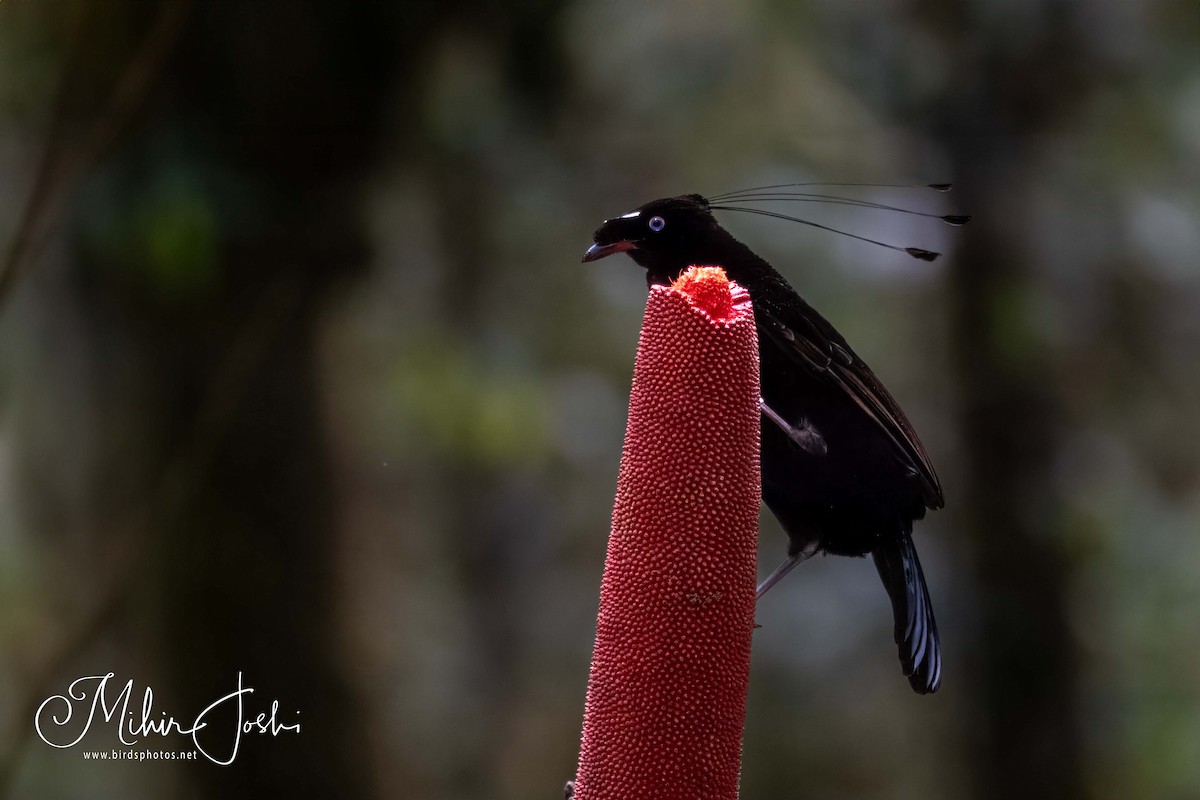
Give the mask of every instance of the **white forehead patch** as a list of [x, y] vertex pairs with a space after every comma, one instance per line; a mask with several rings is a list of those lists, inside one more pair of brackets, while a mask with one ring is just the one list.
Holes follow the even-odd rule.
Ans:
[[627, 219], [639, 217], [641, 212], [637, 211], [634, 211], [620, 216], [619, 219]]

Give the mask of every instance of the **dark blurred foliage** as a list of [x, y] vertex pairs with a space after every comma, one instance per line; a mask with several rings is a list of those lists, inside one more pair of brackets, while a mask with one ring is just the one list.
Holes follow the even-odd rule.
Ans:
[[[661, 195], [806, 180], [957, 183], [952, 195], [872, 189], [859, 197], [976, 215], [961, 232], [915, 218], [834, 207], [803, 208], [809, 218], [877, 238], [946, 251], [934, 265], [781, 222], [734, 217], [726, 225], [779, 267], [867, 358], [910, 413], [943, 477], [948, 504], [918, 531], [946, 649], [946, 684], [936, 697], [913, 696], [895, 666], [887, 601], [866, 561], [811, 561], [768, 598], [759, 614], [742, 786], [745, 798], [1185, 798], [1200, 795], [1200, 424], [1200, 207], [1200, 39], [1194, 5], [1178, 2], [674, 2], [313, 2], [6, 0], [0, 4], [0, 605], [0, 786], [11, 797], [260, 797], [553, 798], [574, 768], [598, 588], [645, 282], [626, 259], [577, 263], [599, 221]], [[302, 734], [248, 740], [234, 765], [84, 762], [81, 749], [51, 750], [32, 733], [33, 709], [78, 676], [109, 672], [155, 688], [156, 707], [186, 715], [233, 688], [239, 670], [262, 697], [302, 711]], [[775, 563], [785, 538], [764, 514], [763, 559]], [[112, 747], [109, 729], [87, 740]]]

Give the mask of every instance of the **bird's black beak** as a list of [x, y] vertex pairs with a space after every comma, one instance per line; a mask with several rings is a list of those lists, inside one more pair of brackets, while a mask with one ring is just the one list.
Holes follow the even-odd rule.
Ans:
[[586, 251], [582, 259], [583, 263], [591, 262], [613, 254], [636, 249], [636, 245], [633, 241], [627, 240], [621, 240], [608, 244], [595, 243]]

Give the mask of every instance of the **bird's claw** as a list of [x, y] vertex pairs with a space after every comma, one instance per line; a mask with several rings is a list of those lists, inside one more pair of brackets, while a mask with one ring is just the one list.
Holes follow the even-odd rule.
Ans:
[[826, 455], [828, 451], [828, 446], [820, 432], [806, 418], [801, 418], [797, 425], [792, 425], [770, 407], [761, 397], [759, 402], [761, 413], [773, 422], [787, 435], [789, 439], [811, 455], [822, 456]]

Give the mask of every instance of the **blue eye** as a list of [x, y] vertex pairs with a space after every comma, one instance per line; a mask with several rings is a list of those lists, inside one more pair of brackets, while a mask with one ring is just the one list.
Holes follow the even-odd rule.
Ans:
[[665, 220], [660, 216], [654, 216], [648, 221], [648, 225], [651, 230], [657, 232], [662, 230], [665, 226]]

